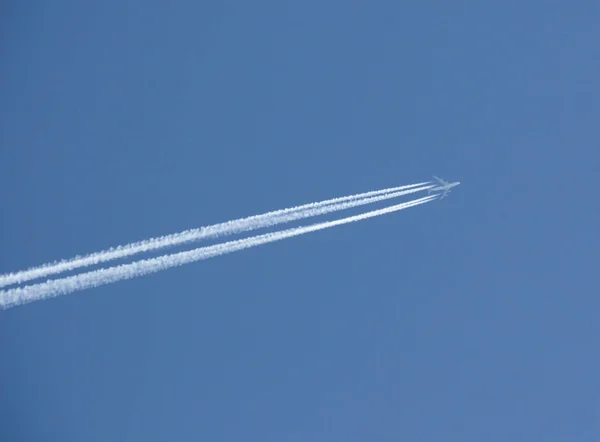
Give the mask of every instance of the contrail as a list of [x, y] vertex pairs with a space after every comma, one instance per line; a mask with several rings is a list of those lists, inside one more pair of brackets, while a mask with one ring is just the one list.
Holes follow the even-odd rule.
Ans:
[[[26, 282], [35, 279], [127, 257], [141, 253], [184, 244], [205, 239], [245, 232], [310, 217], [371, 203], [428, 189], [435, 186], [421, 187], [431, 182], [424, 182], [416, 184], [408, 185], [326, 200], [321, 202], [311, 203], [217, 224], [132, 243], [83, 256], [31, 268], [23, 271], [0, 275], [0, 287]], [[340, 205], [345, 202], [353, 202], [348, 205]], [[412, 189], [406, 193], [402, 193], [406, 189]]]
[[167, 255], [102, 269], [20, 288], [16, 288], [0, 292], [0, 308], [4, 309], [27, 303], [119, 281], [149, 274], [201, 260], [268, 243], [304, 234], [366, 219], [401, 210], [428, 202], [438, 197], [438, 194], [399, 204], [336, 220], [259, 235], [252, 237]]

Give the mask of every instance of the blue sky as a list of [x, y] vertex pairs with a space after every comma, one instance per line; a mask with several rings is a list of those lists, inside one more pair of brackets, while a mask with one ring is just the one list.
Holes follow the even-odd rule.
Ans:
[[446, 199], [395, 214], [276, 243], [141, 278], [0, 312], [0, 439], [14, 441], [333, 441], [585, 441], [600, 437], [600, 332], [597, 272], [600, 216], [597, 202], [600, 126], [599, 6], [593, 1], [421, 2], [266, 1], [188, 2], [97, 1], [7, 2], [0, 17], [0, 197], [3, 205], [0, 234], [0, 272], [7, 272], [124, 243], [317, 200], [426, 180], [433, 174], [464, 183]]

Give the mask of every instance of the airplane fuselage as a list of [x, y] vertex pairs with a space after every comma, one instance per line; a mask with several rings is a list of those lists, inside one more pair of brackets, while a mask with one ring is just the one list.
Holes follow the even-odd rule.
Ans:
[[431, 192], [436, 191], [448, 191], [452, 188], [457, 186], [461, 183], [459, 182], [453, 182], [455, 183], [450, 183], [446, 185], [441, 186], [437, 186], [428, 190]]

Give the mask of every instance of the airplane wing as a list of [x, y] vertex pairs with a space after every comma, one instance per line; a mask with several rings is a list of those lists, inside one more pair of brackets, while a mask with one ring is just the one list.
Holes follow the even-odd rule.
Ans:
[[442, 179], [436, 176], [432, 176], [441, 184], [444, 185], [448, 185], [448, 183]]
[[447, 196], [447, 194], [451, 192], [449, 189], [445, 189], [442, 194], [440, 199], [442, 199]]

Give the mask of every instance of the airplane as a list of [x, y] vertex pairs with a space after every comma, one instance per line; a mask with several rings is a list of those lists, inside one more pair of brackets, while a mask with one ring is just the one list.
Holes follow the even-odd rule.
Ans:
[[460, 182], [457, 182], [449, 183], [435, 176], [434, 177], [438, 182], [439, 184], [440, 185], [429, 189], [428, 190], [429, 195], [432, 192], [439, 191], [443, 191], [442, 195], [440, 199], [443, 199], [450, 191], [450, 189], [460, 184]]

